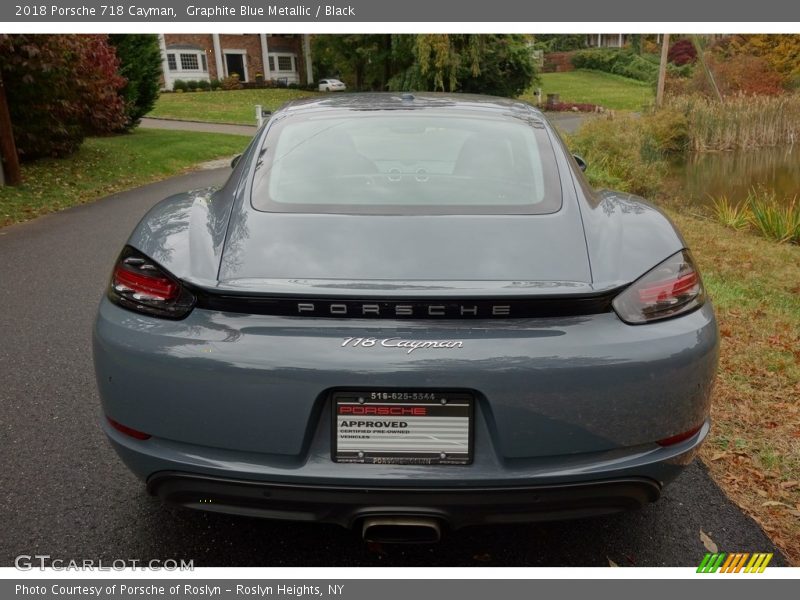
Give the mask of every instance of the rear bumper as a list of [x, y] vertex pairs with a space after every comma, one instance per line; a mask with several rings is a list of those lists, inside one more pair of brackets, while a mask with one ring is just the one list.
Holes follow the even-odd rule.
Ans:
[[287, 520], [325, 522], [354, 528], [364, 518], [386, 516], [422, 517], [436, 520], [454, 528], [470, 525], [555, 520], [602, 515], [639, 508], [658, 499], [662, 487], [655, 481], [645, 477], [634, 477], [566, 484], [511, 487], [452, 488], [394, 487], [363, 487], [282, 484], [173, 472], [159, 472], [148, 478], [147, 491], [167, 502], [190, 508], [222, 513]]
[[[199, 509], [283, 519], [316, 520], [350, 525], [369, 514], [394, 515], [410, 512], [447, 521], [454, 525], [561, 518], [602, 514], [635, 507], [649, 501], [689, 463], [709, 430], [709, 402], [718, 349], [716, 326], [710, 304], [684, 317], [640, 327], [625, 325], [613, 314], [496, 322], [390, 323], [340, 319], [304, 319], [195, 310], [185, 321], [165, 321], [134, 314], [103, 301], [95, 330], [95, 362], [103, 412], [115, 421], [152, 436], [143, 442], [122, 434], [103, 421], [105, 431], [124, 463], [164, 500]], [[380, 390], [462, 390], [474, 395], [473, 460], [469, 465], [400, 465], [336, 463], [332, 459], [332, 393], [338, 390]], [[342, 340], [363, 336], [464, 341], [460, 349], [405, 352], [389, 347], [352, 348]], [[702, 422], [702, 428], [690, 438], [664, 448], [656, 442], [694, 429]]]
[[[685, 316], [643, 326], [627, 326], [613, 313], [567, 317], [490, 321], [404, 322], [302, 318], [236, 314], [195, 309], [183, 322], [157, 319], [129, 312], [104, 300], [100, 308], [94, 336], [94, 358], [103, 412], [116, 421], [161, 441], [201, 449], [221, 449], [255, 458], [264, 465], [306, 464], [324, 452], [329, 471], [332, 424], [328, 420], [332, 392], [359, 390], [444, 390], [469, 392], [475, 399], [475, 466], [503, 464], [630, 450], [691, 430], [708, 418], [711, 388], [717, 361], [718, 340], [716, 325], [710, 305]], [[459, 348], [422, 349], [409, 352], [397, 347], [355, 347], [346, 340], [365, 337], [422, 340], [458, 340]], [[384, 468], [368, 477], [383, 477]]]

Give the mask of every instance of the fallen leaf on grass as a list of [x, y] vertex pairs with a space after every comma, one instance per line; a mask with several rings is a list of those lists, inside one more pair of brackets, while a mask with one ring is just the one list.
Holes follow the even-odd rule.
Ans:
[[797, 480], [793, 480], [791, 481], [786, 481], [781, 483], [780, 485], [782, 489], [790, 489], [796, 487], [800, 484], [800, 482], [796, 481]]
[[728, 453], [726, 452], [717, 452], [710, 457], [710, 461], [714, 462], [726, 457]]
[[704, 532], [700, 529], [700, 539], [707, 550], [712, 553], [718, 553], [718, 547], [714, 541]]
[[607, 558], [609, 566], [610, 567], [619, 567], [619, 565], [610, 558], [608, 556]]
[[791, 509], [792, 507], [789, 505], [782, 502], [776, 501], [767, 501], [761, 504], [765, 507], [772, 506], [782, 506], [787, 507]]

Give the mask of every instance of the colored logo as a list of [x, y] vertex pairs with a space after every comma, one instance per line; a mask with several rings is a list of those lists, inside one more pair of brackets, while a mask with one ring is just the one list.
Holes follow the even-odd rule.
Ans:
[[697, 569], [697, 573], [737, 573], [741, 572], [748, 573], [763, 573], [773, 557], [773, 553], [706, 553], [702, 561]]

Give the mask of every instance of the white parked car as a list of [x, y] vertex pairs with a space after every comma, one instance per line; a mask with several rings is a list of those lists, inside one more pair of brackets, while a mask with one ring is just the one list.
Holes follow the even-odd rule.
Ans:
[[322, 79], [319, 83], [318, 91], [346, 91], [346, 85], [341, 81], [337, 79]]

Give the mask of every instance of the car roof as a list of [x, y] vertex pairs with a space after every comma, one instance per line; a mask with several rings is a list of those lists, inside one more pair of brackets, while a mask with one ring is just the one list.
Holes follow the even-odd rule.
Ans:
[[309, 97], [291, 101], [280, 108], [279, 112], [301, 113], [315, 111], [348, 110], [395, 110], [452, 108], [465, 110], [494, 112], [524, 118], [534, 118], [545, 122], [542, 113], [527, 103], [511, 99], [485, 95], [449, 93], [421, 92], [375, 92], [373, 93], [352, 93], [331, 97]]

